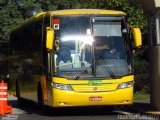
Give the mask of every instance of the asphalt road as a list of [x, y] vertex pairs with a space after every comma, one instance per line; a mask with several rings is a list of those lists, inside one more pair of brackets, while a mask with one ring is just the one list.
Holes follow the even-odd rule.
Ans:
[[88, 107], [82, 108], [78, 108], [62, 109], [58, 110], [50, 109], [47, 111], [50, 113], [46, 114], [43, 114], [40, 108], [37, 106], [33, 104], [26, 102], [25, 101], [25, 105], [23, 107], [18, 105], [18, 102], [16, 97], [10, 95], [9, 98], [9, 103], [12, 107], [12, 114], [4, 115], [0, 117], [0, 119], [5, 120], [129, 120], [127, 119], [134, 120], [141, 120], [145, 119], [150, 120], [155, 120], [160, 118], [156, 116], [144, 115], [143, 115], [132, 109], [127, 108], [115, 108], [112, 112], [108, 112], [107, 108], [105, 107], [96, 107], [92, 108]]

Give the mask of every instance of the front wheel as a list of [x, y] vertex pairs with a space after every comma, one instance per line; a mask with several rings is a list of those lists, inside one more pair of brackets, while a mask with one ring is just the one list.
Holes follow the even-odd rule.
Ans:
[[105, 113], [109, 114], [113, 114], [114, 106], [106, 106], [102, 109], [104, 109]]
[[46, 115], [47, 111], [46, 113], [46, 106], [44, 105], [44, 101], [43, 96], [42, 87], [40, 82], [38, 82], [37, 94], [38, 104], [38, 105], [41, 110], [42, 114]]
[[44, 103], [42, 91], [42, 88], [40, 82], [38, 84], [37, 94], [38, 102], [39, 105], [43, 105]]

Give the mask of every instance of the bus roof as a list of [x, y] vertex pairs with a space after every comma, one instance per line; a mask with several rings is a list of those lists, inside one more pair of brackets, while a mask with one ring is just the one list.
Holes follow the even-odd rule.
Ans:
[[83, 14], [81, 15], [86, 14], [98, 14], [113, 15], [125, 15], [125, 13], [121, 11], [109, 10], [94, 9], [67, 9], [69, 10], [64, 10], [52, 11], [48, 12], [52, 15], [80, 15]]
[[33, 21], [38, 18], [43, 16], [43, 15], [47, 13], [51, 15], [51, 16], [58, 15], [95, 15], [93, 14], [98, 15], [125, 15], [125, 13], [121, 11], [111, 10], [94, 9], [69, 9], [67, 10], [60, 10], [45, 12], [41, 12], [32, 17], [28, 19], [23, 23], [22, 24], [15, 27], [11, 30], [11, 32], [15, 30], [17, 30], [25, 25], [30, 22]]

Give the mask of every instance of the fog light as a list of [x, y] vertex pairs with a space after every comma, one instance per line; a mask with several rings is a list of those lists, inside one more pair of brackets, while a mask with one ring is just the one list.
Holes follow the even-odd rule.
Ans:
[[59, 102], [59, 105], [66, 105], [68, 103], [64, 102]]
[[123, 103], [129, 103], [129, 100], [124, 100]]

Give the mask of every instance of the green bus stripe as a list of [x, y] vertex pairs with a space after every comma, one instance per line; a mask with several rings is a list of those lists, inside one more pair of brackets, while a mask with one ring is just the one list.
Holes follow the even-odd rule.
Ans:
[[[81, 84], [68, 84], [71, 85], [89, 85], [89, 83], [83, 83]], [[101, 85], [104, 84], [118, 84], [116, 83], [101, 83]]]

